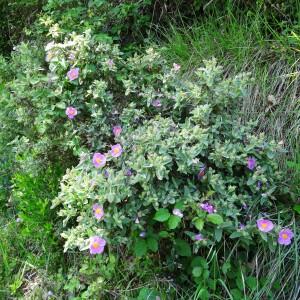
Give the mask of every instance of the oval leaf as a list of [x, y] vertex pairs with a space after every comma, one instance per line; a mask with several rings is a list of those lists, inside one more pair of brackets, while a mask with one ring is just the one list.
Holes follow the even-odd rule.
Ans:
[[147, 238], [147, 245], [150, 250], [154, 252], [157, 252], [158, 248], [158, 244], [157, 240], [152, 237], [148, 237], [150, 238]]
[[144, 256], [147, 252], [147, 246], [146, 241], [142, 239], [138, 239], [135, 244], [134, 247], [134, 252], [137, 257], [139, 257]]
[[200, 231], [203, 229], [204, 224], [204, 220], [200, 218], [197, 218], [194, 222], [195, 227]]
[[207, 220], [212, 223], [218, 225], [222, 224], [224, 222], [222, 216], [218, 214], [210, 214], [207, 216]]
[[173, 215], [172, 214], [168, 220], [168, 225], [169, 229], [175, 229], [179, 224], [181, 220], [181, 218], [177, 216]]
[[192, 252], [191, 251], [190, 245], [185, 241], [181, 239], [176, 239], [175, 242], [175, 246], [177, 253], [181, 256], [187, 256], [185, 257], [191, 256]]
[[164, 222], [168, 220], [170, 216], [170, 214], [168, 210], [163, 208], [159, 209], [155, 214], [154, 219], [155, 220], [159, 222]]

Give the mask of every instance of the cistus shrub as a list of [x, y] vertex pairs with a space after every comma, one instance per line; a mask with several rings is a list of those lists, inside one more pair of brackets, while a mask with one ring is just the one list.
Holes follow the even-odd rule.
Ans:
[[[277, 184], [280, 180], [276, 159], [279, 148], [263, 136], [254, 134], [255, 123], [243, 124], [232, 116], [232, 111], [238, 108], [250, 82], [249, 73], [225, 78], [222, 69], [214, 59], [205, 62], [187, 80], [181, 73], [181, 66], [177, 64], [169, 65], [153, 47], [141, 54], [125, 55], [115, 43], [107, 36], [87, 30], [82, 33], [64, 34], [58, 25], [49, 23], [49, 41], [42, 47], [32, 44], [22, 44], [15, 49], [10, 65], [3, 88], [1, 100], [3, 107], [3, 126], [9, 126], [16, 137], [9, 143], [17, 160], [18, 167], [34, 174], [56, 161], [64, 168], [71, 165], [61, 183], [61, 193], [52, 201], [65, 227], [59, 232], [65, 240], [64, 250], [78, 250], [102, 257], [105, 264], [108, 251], [116, 256], [120, 251], [139, 258], [149, 255], [152, 264], [156, 264], [158, 254], [166, 272], [183, 281], [192, 280], [202, 285], [205, 293], [216, 288], [216, 278], [222, 276], [212, 271], [216, 263], [224, 264], [224, 273], [230, 269], [240, 272], [240, 261], [227, 265], [226, 257], [230, 257], [230, 250], [238, 241], [241, 264], [246, 268], [242, 259], [263, 240], [272, 250], [277, 245], [276, 236], [280, 229], [276, 225], [273, 231], [267, 233], [257, 228], [256, 221], [261, 218], [260, 225], [272, 217], [267, 214], [276, 201]], [[211, 254], [225, 244], [223, 256], [208, 259]], [[8, 113], [14, 117], [15, 125], [11, 127], [11, 118], [4, 117]], [[293, 237], [289, 234], [284, 243], [290, 243]]]
[[116, 46], [101, 42], [96, 42], [91, 32], [84, 37], [93, 42], [85, 44], [85, 39], [77, 45], [66, 38], [63, 43], [49, 43], [46, 48], [46, 55], [53, 80], [51, 84], [56, 87], [61, 104], [55, 107], [65, 130], [64, 143], [69, 145], [73, 140], [81, 141], [76, 150], [80, 158], [79, 164], [68, 170], [61, 183], [61, 192], [53, 201], [53, 207], [59, 207], [59, 216], [63, 218], [64, 229], [61, 234], [65, 241], [64, 251], [76, 249], [89, 252], [93, 255], [106, 255], [125, 248], [137, 257], [158, 253], [163, 262], [167, 264], [170, 272], [177, 272], [179, 267], [184, 278], [193, 278], [199, 284], [206, 286], [210, 271], [206, 258], [211, 249], [218, 247], [228, 240], [228, 250], [238, 238], [241, 249], [250, 249], [262, 238], [268, 242], [270, 249], [277, 244], [274, 234], [259, 233], [256, 222], [258, 217], [265, 218], [276, 201], [277, 185], [280, 179], [276, 158], [279, 148], [274, 142], [270, 142], [262, 135], [253, 135], [255, 123], [243, 124], [231, 116], [231, 110], [239, 106], [239, 102], [245, 94], [249, 78], [247, 73], [224, 79], [222, 68], [213, 60], [205, 61], [203, 66], [196, 70], [192, 80], [181, 78], [179, 65], [168, 66], [165, 60], [151, 47], [145, 54], [124, 58]]

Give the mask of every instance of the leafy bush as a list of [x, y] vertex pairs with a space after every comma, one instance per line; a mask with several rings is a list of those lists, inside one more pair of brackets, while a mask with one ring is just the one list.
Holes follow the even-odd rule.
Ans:
[[[104, 37], [109, 36], [127, 46], [129, 50], [143, 41], [143, 36], [150, 27], [152, 14], [152, 0], [141, 1], [124, 0], [120, 1], [96, 0], [85, 2], [74, 0], [50, 0], [44, 7], [44, 13], [42, 19], [48, 25], [58, 26], [64, 34], [74, 31], [81, 33], [89, 29], [91, 29]], [[44, 32], [44, 27], [37, 27], [38, 31]]]
[[[244, 125], [232, 118], [230, 109], [239, 105], [239, 101], [245, 94], [246, 85], [249, 81], [246, 74], [223, 79], [222, 70], [214, 60], [205, 62], [205, 66], [195, 72], [194, 81], [187, 81], [179, 76], [181, 66], [175, 65], [171, 68], [152, 48], [143, 55], [138, 55], [125, 59], [116, 51], [96, 57], [98, 49], [117, 49], [104, 45], [90, 44], [86, 49], [75, 47], [79, 52], [74, 54], [76, 59], [69, 68], [66, 58], [72, 51], [66, 39], [64, 44], [51, 44], [47, 54], [54, 52], [49, 65], [55, 79], [54, 85], [60, 85], [61, 96], [65, 90], [72, 90], [72, 106], [78, 108], [78, 114], [65, 124], [69, 137], [88, 136], [86, 141], [75, 151], [80, 154], [80, 162], [75, 168], [68, 170], [62, 181], [60, 194], [53, 202], [53, 207], [62, 205], [59, 215], [63, 217], [66, 228], [62, 234], [65, 239], [65, 251], [76, 248], [83, 250], [91, 249], [91, 237], [98, 236], [103, 238], [110, 253], [126, 248], [140, 258], [148, 253], [154, 257], [157, 251], [170, 272], [176, 273], [179, 267], [183, 268], [180, 279], [184, 281], [191, 278], [204, 289], [200, 293], [206, 296], [208, 289], [215, 290], [216, 279], [207, 260], [210, 247], [219, 247], [225, 239], [234, 244], [238, 237], [240, 249], [249, 249], [262, 238], [267, 241], [271, 250], [277, 244], [272, 235], [258, 234], [253, 216], [265, 215], [274, 203], [278, 183], [281, 177], [276, 164], [276, 144], [267, 142], [263, 135], [257, 136], [251, 133], [255, 124]], [[67, 69], [79, 67], [79, 79], [65, 80]], [[112, 136], [112, 126], [121, 124], [122, 132], [115, 132]], [[104, 157], [98, 154], [92, 159], [93, 152], [104, 153], [106, 162], [103, 167]]]
[[[54, 198], [57, 188], [55, 180], [58, 174], [46, 171], [52, 165], [60, 164], [62, 169], [70, 166], [61, 183], [61, 192], [53, 201], [53, 207], [58, 207], [64, 228], [56, 228], [65, 240], [64, 251], [89, 250], [91, 254], [104, 253], [95, 257], [84, 257], [80, 271], [71, 268], [67, 279], [59, 272], [57, 280], [64, 280], [65, 284], [58, 286], [55, 292], [82, 299], [105, 297], [108, 281], [112, 281], [117, 272], [117, 261], [120, 256], [124, 269], [131, 268], [126, 281], [134, 280], [133, 269], [138, 266], [139, 278], [148, 278], [142, 270], [147, 267], [152, 273], [161, 269], [182, 284], [194, 282], [198, 287], [194, 298], [208, 299], [211, 294], [225, 295], [229, 293], [233, 299], [249, 298], [254, 291], [264, 286], [266, 273], [257, 271], [257, 278], [249, 265], [256, 256], [256, 250], [262, 246], [271, 253], [276, 253], [278, 228], [296, 223], [288, 216], [282, 217], [270, 213], [283, 180], [277, 166], [278, 146], [261, 135], [254, 134], [255, 122], [244, 124], [232, 113], [240, 108], [250, 80], [248, 74], [225, 77], [222, 68], [213, 60], [204, 62], [204, 66], [196, 70], [188, 80], [182, 76], [180, 66], [176, 64], [170, 66], [152, 47], [140, 55], [125, 53], [107, 33], [98, 33], [104, 23], [90, 27], [88, 22], [83, 27], [78, 21], [79, 16], [86, 13], [93, 15], [102, 4], [112, 6], [106, 1], [89, 1], [94, 10], [73, 9], [74, 1], [49, 1], [48, 5], [71, 8], [61, 13], [59, 24], [55, 22], [56, 14], [42, 18], [43, 27], [38, 28], [50, 39], [43, 50], [41, 41], [20, 44], [12, 55], [11, 64], [1, 59], [0, 74], [5, 80], [1, 87], [1, 128], [10, 128], [7, 145], [2, 148], [12, 150], [18, 172], [13, 176], [15, 185], [13, 194], [18, 212], [24, 223], [20, 223], [26, 242], [36, 251], [43, 240], [46, 244], [45, 248], [48, 252], [55, 247], [53, 237], [53, 215], [48, 213], [49, 199]], [[257, 218], [268, 218], [279, 222], [271, 233], [259, 231], [256, 224]], [[150, 288], [141, 289], [138, 299], [151, 295], [165, 295]], [[278, 291], [278, 284], [272, 280], [267, 295], [271, 299]], [[16, 292], [23, 282], [17, 279], [12, 289]], [[127, 24], [119, 24], [122, 30], [126, 29]], [[50, 235], [44, 241], [40, 235]], [[77, 28], [79, 33], [68, 33]], [[39, 177], [46, 173], [45, 180]], [[297, 235], [294, 225], [295, 241]]]

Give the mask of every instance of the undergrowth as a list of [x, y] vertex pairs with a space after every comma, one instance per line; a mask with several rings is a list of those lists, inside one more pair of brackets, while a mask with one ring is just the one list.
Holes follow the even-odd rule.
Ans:
[[[190, 71], [197, 67], [204, 58], [215, 57], [225, 68], [228, 74], [243, 71], [250, 72], [254, 80], [250, 87], [249, 97], [245, 98], [242, 104], [241, 113], [237, 116], [247, 123], [251, 118], [259, 121], [257, 131], [266, 133], [271, 137], [284, 144], [290, 155], [294, 154], [296, 145], [299, 141], [300, 120], [299, 83], [299, 55], [300, 43], [298, 26], [276, 23], [278, 29], [275, 31], [272, 26], [276, 20], [272, 19], [261, 10], [249, 11], [245, 14], [239, 15], [235, 12], [235, 7], [229, 5], [222, 11], [217, 11], [212, 15], [202, 19], [191, 26], [184, 24], [178, 26], [172, 25], [163, 33], [162, 52], [171, 61], [181, 64], [189, 76]], [[299, 4], [297, 1], [295, 16], [300, 14]]]

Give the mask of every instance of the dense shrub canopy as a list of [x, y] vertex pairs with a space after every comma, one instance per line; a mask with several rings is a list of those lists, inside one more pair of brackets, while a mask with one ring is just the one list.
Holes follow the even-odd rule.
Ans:
[[[76, 246], [81, 250], [89, 249], [91, 236], [102, 236], [110, 249], [124, 245], [134, 250], [137, 256], [144, 255], [148, 250], [156, 252], [162, 239], [162, 253], [168, 255], [174, 252], [182, 256], [191, 256], [191, 244], [196, 254], [200, 246], [212, 246], [226, 236], [240, 237], [242, 244], [246, 247], [255, 242], [255, 221], [248, 213], [249, 209], [257, 215], [271, 207], [279, 176], [276, 170], [276, 147], [274, 143], [268, 143], [264, 137], [252, 135], [253, 124], [243, 126], [226, 111], [237, 104], [245, 92], [248, 76], [243, 74], [230, 78], [222, 79], [222, 69], [214, 60], [205, 62], [205, 66], [195, 71], [195, 81], [185, 80], [180, 76], [180, 65], [170, 67], [154, 49], [149, 49], [145, 55], [135, 55], [125, 60], [116, 47], [102, 42], [92, 42], [91, 35], [85, 35], [85, 42], [81, 41], [81, 48], [75, 46], [74, 60], [68, 63], [66, 58], [71, 54], [73, 45], [67, 38], [63, 44], [50, 43], [46, 48], [51, 57], [49, 68], [53, 72], [54, 84], [60, 85], [60, 96], [72, 91], [72, 105], [78, 109], [78, 114], [70, 122], [64, 117], [69, 136], [76, 140], [78, 135], [88, 136], [88, 142], [80, 148], [80, 161], [78, 166], [67, 172], [63, 179], [60, 195], [53, 202], [54, 206], [62, 205], [59, 215], [63, 217], [66, 228], [62, 235], [66, 239], [65, 251]], [[67, 70], [79, 66], [79, 73], [75, 83], [65, 78]], [[92, 157], [95, 152], [102, 154], [106, 162], [98, 165]], [[123, 130], [113, 137], [112, 127], [118, 124]], [[200, 230], [203, 241], [194, 243], [195, 236]], [[118, 155], [108, 149], [112, 147], [120, 147]], [[97, 208], [104, 211], [98, 219], [95, 213]], [[249, 160], [253, 160], [255, 165], [249, 166]], [[211, 204], [214, 209], [207, 209]]]
[[[253, 261], [274, 253], [287, 256], [294, 250], [288, 269], [298, 258], [297, 253], [295, 216], [281, 213], [282, 204], [278, 195], [282, 196], [284, 177], [278, 166], [278, 158], [282, 150], [280, 145], [264, 135], [256, 133], [257, 121], [244, 122], [238, 116], [252, 80], [249, 73], [233, 75], [223, 69], [214, 58], [201, 62], [186, 74], [184, 66], [169, 61], [162, 55], [163, 51], [154, 45], [142, 49], [135, 46], [144, 42], [143, 35], [158, 21], [190, 4], [194, 12], [188, 11], [182, 18], [188, 17], [195, 12], [204, 15], [226, 2], [221, 1], [213, 7], [203, 1], [97, 1], [51, 0], [46, 3], [34, 27], [25, 30], [28, 40], [14, 47], [9, 60], [0, 57], [0, 138], [1, 166], [4, 171], [0, 183], [0, 203], [9, 198], [6, 206], [15, 219], [0, 236], [1, 244], [7, 244], [6, 251], [17, 252], [9, 241], [10, 232], [16, 227], [14, 235], [22, 234], [17, 247], [23, 247], [21, 254], [25, 262], [24, 277], [31, 276], [25, 269], [48, 265], [45, 253], [53, 251], [53, 261], [67, 260], [73, 255], [75, 259], [56, 274], [52, 284], [45, 280], [46, 287], [60, 283], [56, 290], [58, 296], [62, 289], [65, 296], [74, 299], [105, 299], [107, 285], [115, 285], [117, 273], [129, 273], [119, 282], [144, 280], [146, 273], [156, 276], [172, 276], [180, 286], [197, 287], [195, 298], [208, 299], [212, 293], [222, 298], [227, 292], [234, 300], [251, 298], [256, 289], [268, 287], [261, 293], [273, 299], [281, 284], [271, 277], [267, 286], [261, 274], [267, 274], [270, 267], [253, 267]], [[137, 299], [171, 299], [167, 290], [160, 293], [147, 287], [141, 290]], [[13, 283], [6, 281], [15, 296], [20, 289], [29, 290], [17, 274]], [[263, 9], [260, 3], [237, 2], [238, 10], [258, 6]], [[36, 13], [41, 9], [42, 1], [28, 1], [26, 8], [38, 7]], [[14, 271], [9, 270], [8, 259], [4, 259], [5, 265], [3, 273], [8, 279]], [[53, 294], [40, 294], [36, 297], [51, 299]], [[289, 11], [291, 5], [287, 2], [280, 10]], [[282, 249], [294, 241], [296, 246]], [[19, 7], [15, 2], [14, 6], [17, 16]], [[16, 33], [14, 40], [23, 39]], [[65, 258], [58, 249], [65, 250]], [[17, 27], [25, 23], [22, 18]], [[14, 260], [14, 269], [19, 264]]]

